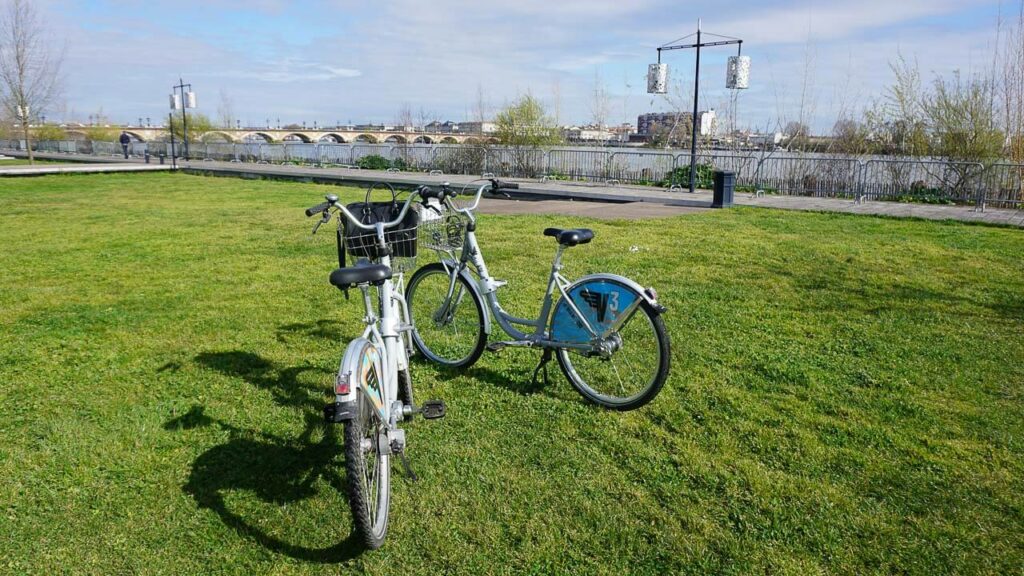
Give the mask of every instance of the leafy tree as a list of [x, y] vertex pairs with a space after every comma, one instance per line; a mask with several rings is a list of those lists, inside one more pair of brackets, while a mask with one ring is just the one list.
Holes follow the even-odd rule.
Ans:
[[49, 141], [62, 140], [66, 139], [66, 132], [60, 127], [52, 125], [43, 125], [35, 128], [32, 130], [36, 140], [43, 141]]
[[86, 140], [91, 141], [114, 142], [118, 140], [120, 132], [117, 129], [104, 127], [89, 127], [80, 129], [86, 133]]
[[964, 80], [957, 71], [951, 79], [935, 78], [932, 90], [923, 97], [923, 109], [932, 134], [932, 155], [955, 160], [978, 162], [987, 162], [1001, 157], [1005, 141], [1004, 133], [999, 129], [995, 112], [991, 104], [993, 97], [993, 84], [979, 76]]
[[[188, 142], [199, 142], [203, 134], [217, 128], [208, 116], [200, 113], [186, 112], [186, 118]], [[183, 132], [182, 127], [182, 118], [180, 114], [173, 114], [171, 117], [171, 130], [176, 140], [181, 141]]]
[[871, 132], [868, 123], [849, 118], [842, 118], [836, 122], [833, 128], [833, 134], [832, 151], [849, 155], [863, 155], [871, 152], [873, 145], [871, 138]]
[[543, 104], [531, 95], [527, 94], [498, 113], [496, 120], [496, 135], [500, 143], [512, 147], [526, 147], [535, 148], [548, 145], [555, 145], [562, 142], [561, 134], [551, 117], [547, 115]]
[[547, 115], [543, 104], [531, 95], [527, 93], [517, 101], [499, 112], [495, 120], [497, 141], [506, 146], [511, 156], [510, 166], [503, 163], [501, 171], [511, 175], [534, 177], [542, 170], [541, 163], [540, 147], [562, 143], [561, 133], [553, 119]]

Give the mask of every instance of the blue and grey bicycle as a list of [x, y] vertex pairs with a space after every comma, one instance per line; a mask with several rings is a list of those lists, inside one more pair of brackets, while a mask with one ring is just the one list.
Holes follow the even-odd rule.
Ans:
[[[592, 274], [571, 282], [561, 274], [564, 250], [590, 242], [594, 237], [593, 230], [548, 228], [542, 233], [558, 243], [540, 310], [535, 319], [518, 318], [503, 310], [498, 298], [498, 289], [505, 284], [491, 276], [476, 237], [477, 220], [474, 214], [485, 191], [508, 195], [508, 191], [518, 189], [518, 184], [491, 180], [480, 186], [464, 208], [454, 202], [458, 192], [445, 184], [436, 189], [421, 186], [417, 191], [424, 200], [418, 237], [421, 247], [436, 250], [440, 261], [420, 267], [409, 280], [405, 296], [413, 328], [412, 339], [416, 349], [428, 359], [442, 366], [459, 369], [474, 365], [484, 350], [497, 351], [509, 347], [542, 349], [541, 361], [534, 373], [535, 381], [554, 354], [565, 377], [584, 398], [598, 405], [617, 410], [631, 410], [649, 403], [663, 387], [670, 369], [670, 341], [661, 316], [667, 310], [658, 302], [656, 292], [618, 274]], [[494, 320], [511, 339], [487, 343]]]

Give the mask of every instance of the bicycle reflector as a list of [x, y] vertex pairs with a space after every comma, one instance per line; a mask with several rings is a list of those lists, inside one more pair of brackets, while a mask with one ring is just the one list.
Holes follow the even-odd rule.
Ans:
[[349, 394], [351, 390], [350, 379], [350, 375], [349, 371], [344, 373], [339, 373], [336, 379], [335, 386], [335, 393], [339, 395], [345, 395]]

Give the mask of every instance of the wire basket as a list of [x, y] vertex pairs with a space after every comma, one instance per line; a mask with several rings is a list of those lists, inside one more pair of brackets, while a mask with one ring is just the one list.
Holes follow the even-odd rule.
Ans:
[[[384, 230], [385, 241], [391, 252], [391, 268], [396, 273], [411, 271], [415, 268], [417, 251], [417, 241], [418, 225], [395, 229]], [[353, 235], [346, 235], [344, 239], [346, 253], [356, 258], [365, 258], [378, 263], [383, 254], [378, 244], [376, 233], [372, 230]]]
[[464, 241], [465, 223], [460, 215], [450, 211], [444, 206], [432, 205], [421, 209], [420, 224], [418, 233], [420, 243], [426, 248], [440, 251], [451, 252], [461, 249]]

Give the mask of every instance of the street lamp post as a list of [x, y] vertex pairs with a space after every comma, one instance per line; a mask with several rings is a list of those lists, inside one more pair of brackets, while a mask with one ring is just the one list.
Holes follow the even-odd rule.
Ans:
[[[189, 156], [189, 148], [187, 136], [187, 121], [186, 108], [196, 108], [196, 98], [195, 94], [192, 90], [191, 84], [186, 84], [179, 77], [179, 84], [172, 87], [173, 91], [170, 98], [170, 104], [171, 110], [181, 108], [182, 112], [183, 130], [183, 150], [186, 161]], [[177, 92], [178, 90], [181, 93], [180, 100]], [[188, 92], [184, 91], [188, 87]]]
[[[691, 142], [690, 177], [689, 188], [691, 193], [695, 192], [696, 178], [696, 150], [698, 129], [700, 56], [701, 48], [726, 45], [738, 45], [738, 56], [741, 56], [743, 39], [702, 32], [699, 19], [696, 34], [691, 34], [657, 48], [657, 64], [650, 67], [649, 74], [658, 76], [648, 78], [648, 93], [666, 93], [666, 70], [661, 63], [661, 55], [662, 51], [696, 48], [696, 54]], [[702, 34], [725, 39], [709, 42], [702, 42]], [[673, 44], [696, 35], [696, 42], [689, 44]]]

